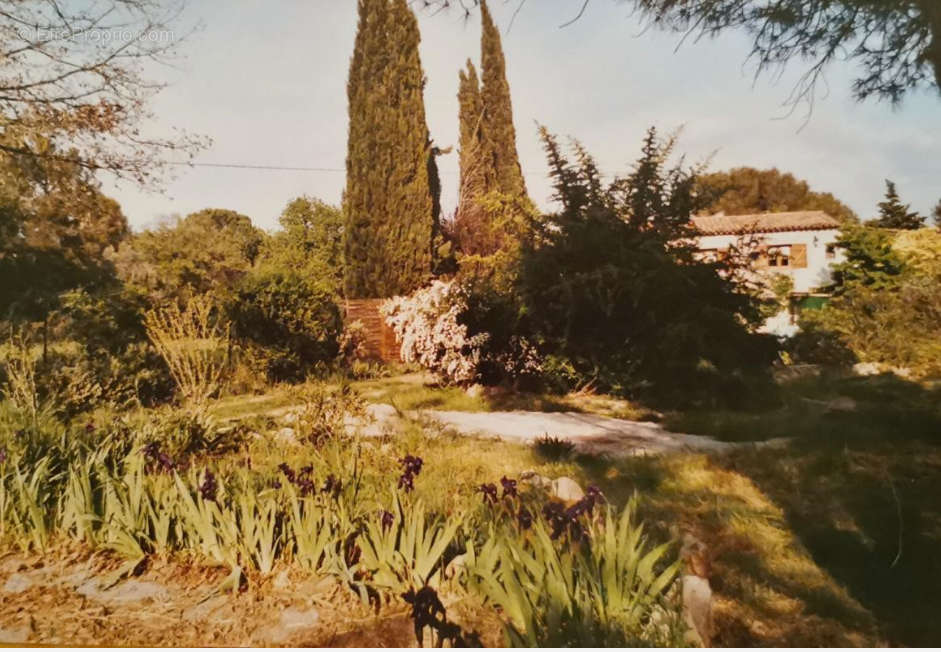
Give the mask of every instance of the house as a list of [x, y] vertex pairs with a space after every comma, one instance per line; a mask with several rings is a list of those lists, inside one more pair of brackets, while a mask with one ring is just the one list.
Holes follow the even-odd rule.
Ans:
[[819, 291], [832, 281], [831, 264], [842, 261], [842, 254], [836, 245], [840, 222], [821, 210], [740, 215], [719, 214], [693, 217], [692, 221], [697, 233], [697, 244], [701, 257], [724, 256], [733, 248], [748, 255], [753, 262], [753, 268], [757, 274], [782, 274], [790, 278], [793, 284], [790, 307], [767, 321], [763, 330], [780, 335], [790, 335], [797, 331], [796, 316], [801, 306], [820, 303], [826, 295]]

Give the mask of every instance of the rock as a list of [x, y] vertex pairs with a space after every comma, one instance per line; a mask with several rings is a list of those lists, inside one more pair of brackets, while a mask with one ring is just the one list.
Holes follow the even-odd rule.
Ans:
[[712, 609], [713, 595], [708, 579], [694, 575], [683, 575], [681, 579], [683, 611], [684, 620], [690, 629], [689, 636], [691, 642], [706, 647], [710, 646], [713, 627]]
[[474, 398], [478, 398], [484, 395], [485, 389], [482, 385], [478, 384], [473, 384], [466, 388], [465, 392], [469, 397]]
[[862, 376], [879, 375], [882, 371], [881, 366], [877, 363], [867, 362], [853, 364], [853, 370], [854, 374]]
[[281, 423], [286, 425], [295, 424], [298, 420], [298, 414], [294, 411], [285, 413], [280, 419]]
[[183, 610], [181, 616], [186, 621], [191, 622], [210, 619], [217, 620], [214, 616], [214, 612], [226, 605], [230, 598], [226, 595], [218, 595], [209, 598]]
[[81, 584], [76, 590], [78, 594], [97, 601], [115, 604], [122, 604], [136, 602], [166, 602], [171, 598], [168, 588], [154, 582], [130, 579], [106, 590], [102, 590], [97, 580], [92, 579]]
[[828, 401], [826, 407], [828, 411], [851, 412], [857, 410], [857, 404], [855, 400], [849, 397], [841, 396], [835, 399]]
[[585, 496], [584, 492], [578, 483], [572, 479], [567, 477], [561, 477], [552, 481], [550, 490], [554, 497], [566, 503], [576, 502], [580, 500]]
[[519, 477], [521, 482], [529, 485], [538, 489], [542, 489], [550, 492], [553, 481], [551, 479], [541, 475], [532, 470], [528, 470], [520, 473]]
[[31, 632], [29, 627], [23, 626], [16, 628], [10, 628], [0, 627], [0, 644], [23, 643], [28, 641]]
[[3, 592], [16, 594], [23, 592], [29, 589], [33, 586], [33, 581], [27, 576], [21, 573], [15, 573], [9, 577], [3, 587]]
[[390, 430], [394, 430], [399, 420], [398, 412], [393, 405], [378, 403], [368, 405], [364, 417], [354, 417], [349, 415], [345, 416], [345, 426], [348, 433], [352, 435], [359, 434], [365, 437], [380, 437], [387, 434]]
[[253, 639], [260, 644], [279, 644], [283, 643], [296, 633], [316, 624], [319, 619], [319, 614], [316, 609], [302, 610], [295, 608], [289, 608], [283, 611], [277, 624], [264, 627], [254, 632]]
[[11, 557], [7, 559], [4, 559], [2, 563], [0, 563], [0, 572], [7, 573], [11, 573], [19, 571], [27, 567], [23, 559], [16, 557]]
[[294, 428], [288, 427], [284, 427], [277, 431], [274, 436], [275, 440], [281, 443], [293, 446], [299, 445]]
[[285, 569], [278, 573], [278, 575], [274, 578], [273, 583], [273, 587], [277, 589], [287, 589], [290, 585], [290, 580], [288, 571]]
[[319, 619], [319, 612], [315, 609], [302, 610], [295, 608], [289, 608], [282, 612], [280, 620], [281, 626], [290, 629], [297, 629], [311, 626], [317, 623]]

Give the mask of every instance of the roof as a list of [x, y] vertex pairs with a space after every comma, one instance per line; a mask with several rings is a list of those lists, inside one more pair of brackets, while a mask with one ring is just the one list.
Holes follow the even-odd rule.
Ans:
[[700, 235], [735, 235], [749, 233], [758, 233], [836, 229], [840, 227], [840, 223], [823, 211], [800, 211], [792, 212], [768, 213], [730, 216], [722, 214], [703, 216], [694, 216], [691, 221]]

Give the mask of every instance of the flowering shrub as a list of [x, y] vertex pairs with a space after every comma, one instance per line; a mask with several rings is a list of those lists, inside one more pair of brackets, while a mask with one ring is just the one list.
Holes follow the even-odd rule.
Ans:
[[387, 322], [393, 329], [401, 346], [401, 358], [408, 363], [416, 363], [437, 375], [444, 383], [467, 384], [476, 379], [481, 358], [481, 349], [490, 336], [485, 333], [470, 336], [466, 325], [460, 323], [460, 317], [467, 308], [467, 301], [462, 289], [454, 282], [433, 281], [429, 287], [418, 290], [409, 297], [396, 297], [384, 303], [381, 311]]

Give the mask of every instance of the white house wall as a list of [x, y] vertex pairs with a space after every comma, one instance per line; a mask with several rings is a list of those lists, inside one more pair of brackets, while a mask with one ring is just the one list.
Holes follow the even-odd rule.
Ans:
[[[841, 250], [836, 247], [832, 257], [827, 258], [827, 245], [834, 245], [840, 232], [836, 229], [808, 231], [789, 231], [755, 234], [765, 245], [772, 246], [795, 245], [806, 245], [807, 257], [807, 266], [803, 268], [783, 267], [768, 268], [767, 272], [785, 274], [793, 279], [794, 293], [808, 293], [828, 284], [832, 279], [830, 265], [843, 260]], [[738, 243], [741, 236], [733, 235], [698, 236], [698, 245], [700, 249], [711, 250], [722, 250]]]

